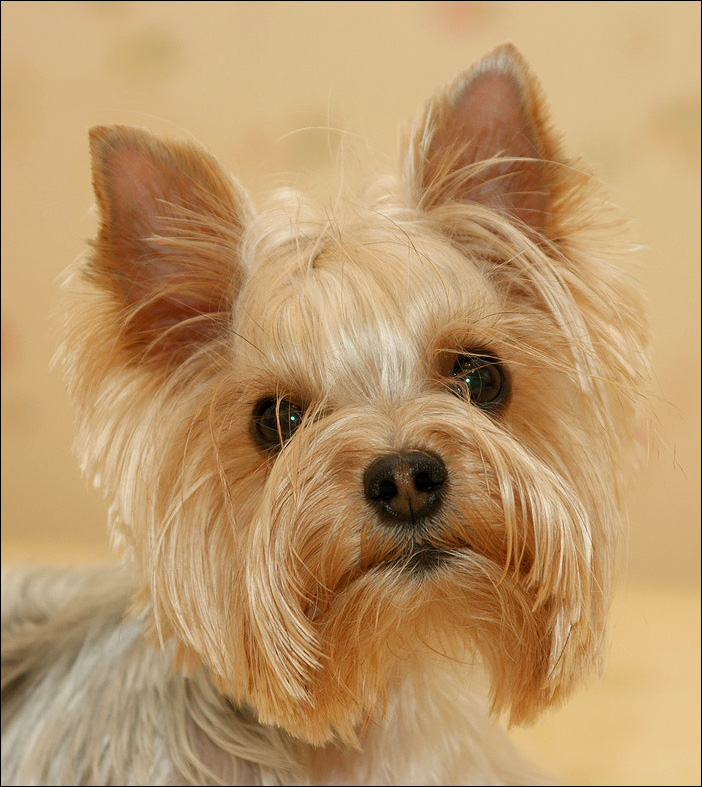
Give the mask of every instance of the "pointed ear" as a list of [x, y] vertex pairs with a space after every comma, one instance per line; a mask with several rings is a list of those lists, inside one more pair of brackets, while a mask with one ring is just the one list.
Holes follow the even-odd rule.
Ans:
[[114, 328], [131, 361], [177, 362], [196, 351], [202, 344], [223, 334], [231, 318], [234, 301], [244, 275], [239, 252], [243, 229], [252, 212], [245, 194], [210, 154], [189, 143], [161, 141], [144, 131], [127, 126], [95, 127], [90, 132], [93, 181], [101, 222], [87, 276], [112, 299]]
[[429, 102], [412, 135], [408, 160], [411, 193], [416, 206], [426, 210], [451, 203], [477, 203], [508, 214], [538, 232], [545, 230], [549, 222], [549, 213], [560, 185], [559, 162], [562, 158], [555, 138], [549, 129], [539, 87], [522, 56], [510, 43], [496, 49], [452, 82], [448, 88]]

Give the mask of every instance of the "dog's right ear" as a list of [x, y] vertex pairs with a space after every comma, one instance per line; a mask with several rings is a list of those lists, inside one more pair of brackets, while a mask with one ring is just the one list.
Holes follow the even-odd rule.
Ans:
[[231, 320], [234, 302], [244, 274], [240, 254], [241, 236], [252, 212], [246, 195], [211, 154], [190, 143], [161, 141], [143, 130], [123, 126], [95, 127], [90, 132], [93, 180], [101, 221], [92, 259], [84, 270], [91, 282], [110, 298], [119, 347], [127, 352], [127, 363], [176, 364], [225, 332]]
[[505, 44], [492, 51], [471, 68], [457, 77], [427, 104], [410, 137], [405, 163], [412, 204], [427, 211], [453, 204], [475, 204], [494, 210], [518, 222], [525, 229], [557, 238], [564, 194], [582, 182], [576, 167], [564, 157], [558, 137], [552, 129], [539, 83], [522, 56], [512, 44]]

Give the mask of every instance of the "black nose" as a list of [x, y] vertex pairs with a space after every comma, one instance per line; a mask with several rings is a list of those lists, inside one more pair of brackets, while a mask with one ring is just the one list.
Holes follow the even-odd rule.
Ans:
[[437, 511], [440, 506], [447, 475], [445, 466], [439, 455], [426, 451], [413, 450], [405, 452], [385, 455], [373, 461], [366, 470], [364, 476], [364, 493], [366, 498], [385, 521], [409, 525], [417, 525]]

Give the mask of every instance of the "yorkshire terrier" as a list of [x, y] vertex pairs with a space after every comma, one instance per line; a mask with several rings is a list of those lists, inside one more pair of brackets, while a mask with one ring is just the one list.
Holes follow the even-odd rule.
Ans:
[[59, 357], [78, 415], [77, 448], [84, 472], [108, 497], [111, 534], [126, 557], [122, 568], [75, 571], [40, 569], [6, 573], [2, 625], [2, 772], [4, 784], [303, 784], [342, 785], [537, 784], [547, 781], [519, 756], [494, 719], [523, 724], [559, 702], [600, 662], [622, 514], [622, 488], [635, 461], [646, 360], [646, 330], [636, 289], [611, 262], [612, 226], [606, 204], [582, 162], [567, 155], [550, 124], [538, 84], [516, 48], [504, 44], [433, 96], [404, 139], [401, 174], [361, 200], [349, 199], [331, 215], [288, 189], [259, 212], [216, 159], [195, 144], [163, 141], [142, 130], [115, 125], [91, 130], [92, 173], [101, 226], [89, 254], [68, 281], [73, 294]]

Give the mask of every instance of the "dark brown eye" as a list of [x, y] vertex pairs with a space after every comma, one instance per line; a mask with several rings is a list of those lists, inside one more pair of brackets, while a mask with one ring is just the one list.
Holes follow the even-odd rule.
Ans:
[[266, 447], [280, 447], [291, 438], [300, 425], [304, 414], [303, 409], [286, 399], [266, 399], [259, 404], [254, 413], [254, 432], [258, 440]]
[[456, 359], [452, 373], [453, 380], [452, 390], [458, 395], [485, 409], [495, 408], [505, 401], [508, 390], [506, 375], [497, 359], [489, 354], [477, 353], [461, 355]]

